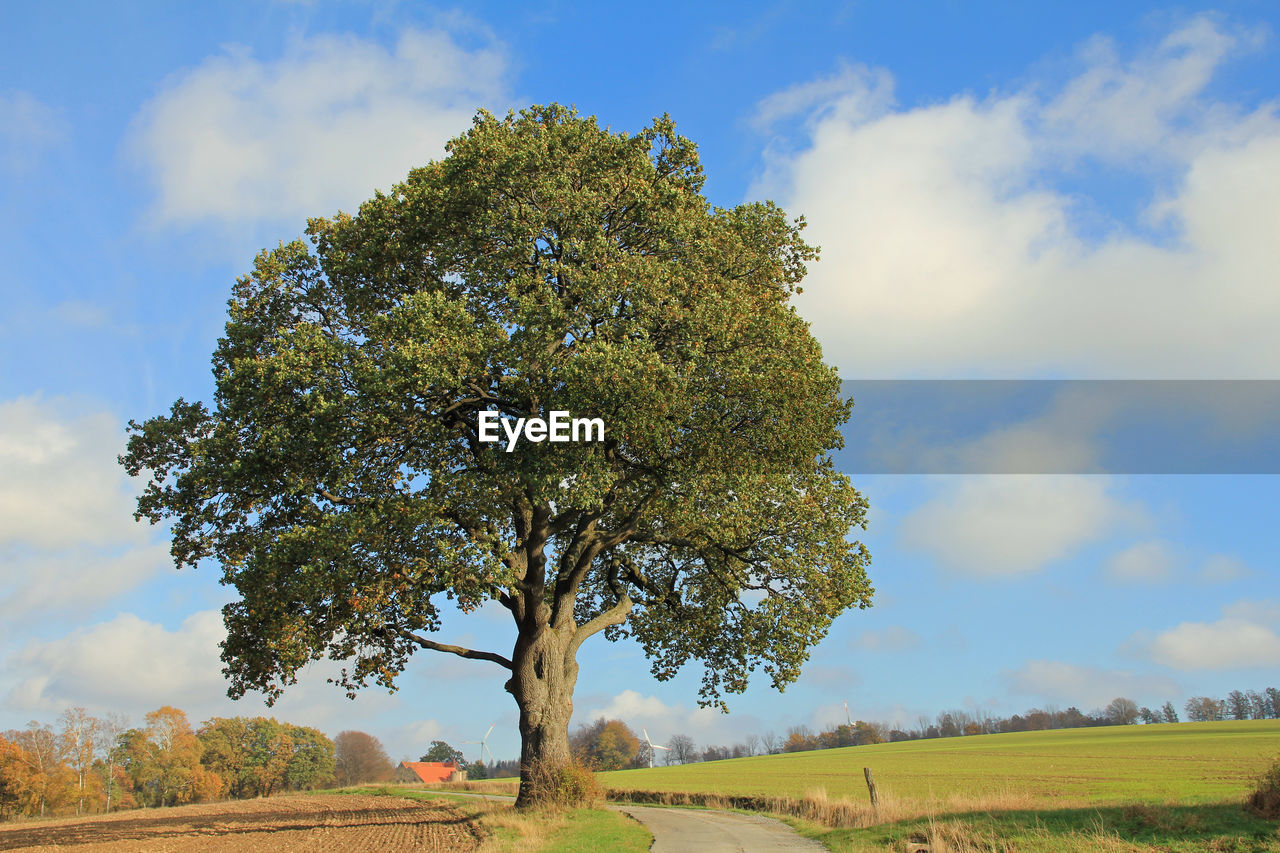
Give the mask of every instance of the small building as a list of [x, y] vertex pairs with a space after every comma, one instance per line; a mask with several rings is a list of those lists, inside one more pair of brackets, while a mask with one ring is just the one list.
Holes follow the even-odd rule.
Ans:
[[419, 780], [425, 783], [436, 783], [450, 781], [465, 781], [467, 772], [452, 762], [423, 762], [403, 761], [400, 766], [403, 770], [407, 770]]

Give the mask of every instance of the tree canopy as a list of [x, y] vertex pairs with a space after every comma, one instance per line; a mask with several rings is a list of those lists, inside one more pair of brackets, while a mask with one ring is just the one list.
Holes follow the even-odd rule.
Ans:
[[[225, 332], [212, 358], [216, 384], [212, 406], [178, 400], [168, 414], [135, 424], [123, 462], [131, 474], [152, 473], [137, 514], [154, 522], [172, 517], [172, 552], [179, 567], [214, 557], [241, 598], [225, 607], [224, 659], [233, 697], [253, 688], [274, 699], [309, 661], [327, 657], [348, 662], [339, 679], [350, 693], [372, 681], [390, 688], [419, 647], [487, 661], [511, 671], [507, 684], [521, 708], [524, 763], [567, 761], [567, 730], [580, 643], [599, 631], [641, 643], [658, 679], [669, 679], [690, 660], [704, 662], [701, 703], [722, 705], [760, 667], [779, 689], [797, 678], [808, 651], [841, 611], [869, 605], [868, 553], [848, 535], [865, 523], [866, 501], [830, 461], [851, 406], [805, 322], [788, 303], [817, 252], [800, 238], [802, 226], [769, 201], [723, 209], [707, 203], [696, 147], [665, 116], [637, 134], [614, 133], [572, 110], [552, 104], [499, 118], [482, 111], [446, 153], [350, 214], [310, 220], [307, 237], [262, 253], [233, 290]], [[491, 599], [509, 610], [520, 636], [510, 652], [459, 647], [432, 638], [448, 603], [468, 612]], [[604, 421], [604, 441], [486, 443], [479, 424], [492, 411], [509, 423], [557, 411]]]
[[423, 762], [434, 762], [451, 763], [461, 767], [464, 762], [464, 757], [462, 751], [441, 740], [432, 740], [427, 752], [418, 759]]

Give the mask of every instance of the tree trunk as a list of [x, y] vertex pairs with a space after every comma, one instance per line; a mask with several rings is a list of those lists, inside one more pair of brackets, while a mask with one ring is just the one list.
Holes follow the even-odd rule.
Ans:
[[572, 764], [568, 736], [568, 728], [573, 709], [572, 698], [578, 672], [575, 650], [569, 649], [574, 626], [557, 629], [543, 624], [527, 635], [523, 629], [516, 643], [512, 661], [512, 676], [505, 687], [515, 698], [520, 710], [521, 756], [521, 779], [516, 808], [526, 808], [542, 805], [573, 805], [574, 793], [562, 775]]

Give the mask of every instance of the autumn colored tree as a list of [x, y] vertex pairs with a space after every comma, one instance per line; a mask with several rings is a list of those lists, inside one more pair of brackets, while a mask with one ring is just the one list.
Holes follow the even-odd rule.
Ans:
[[65, 803], [72, 801], [74, 789], [74, 774], [64, 761], [61, 741], [52, 728], [32, 719], [24, 729], [5, 732], [3, 737], [17, 748], [8, 754], [8, 758], [23, 765], [13, 771], [14, 778], [20, 780], [25, 802], [23, 813], [34, 816], [59, 813]]
[[[700, 702], [720, 706], [760, 668], [778, 689], [797, 679], [809, 650], [841, 612], [870, 604], [867, 550], [848, 535], [865, 524], [866, 501], [831, 464], [852, 402], [840, 397], [840, 379], [790, 301], [816, 252], [800, 238], [802, 226], [769, 201], [718, 209], [707, 202], [696, 148], [664, 117], [637, 134], [616, 133], [555, 104], [499, 118], [482, 112], [442, 159], [412, 171], [405, 182], [363, 204], [357, 214], [309, 221], [308, 237], [263, 253], [233, 289], [226, 329], [213, 357], [216, 386], [212, 406], [178, 400], [168, 414], [135, 424], [122, 462], [131, 475], [150, 472], [137, 514], [155, 523], [172, 518], [172, 554], [180, 567], [215, 558], [240, 598], [223, 609], [228, 633], [223, 648], [232, 697], [257, 689], [274, 699], [312, 659], [347, 660], [339, 680], [350, 693], [372, 681], [392, 689], [412, 653], [422, 648], [486, 662], [502, 669], [521, 716], [521, 806], [535, 805], [570, 756], [568, 732], [580, 645], [596, 633], [638, 640], [664, 681], [692, 660], [704, 663]], [[434, 639], [446, 599], [468, 612], [493, 599], [508, 611], [518, 632], [511, 650], [472, 649]], [[552, 442], [532, 425], [521, 440], [488, 441], [486, 419], [499, 434], [558, 410], [604, 422], [603, 440]]]
[[817, 736], [813, 735], [807, 726], [802, 725], [791, 727], [788, 731], [787, 736], [782, 746], [782, 752], [795, 752], [812, 750], [818, 748], [819, 744]]
[[1195, 722], [1216, 721], [1225, 719], [1227, 710], [1225, 701], [1203, 696], [1189, 698], [1183, 707], [1189, 720]]
[[145, 715], [146, 727], [128, 731], [122, 737], [122, 762], [132, 779], [135, 790], [148, 806], [167, 806], [213, 799], [225, 793], [226, 785], [220, 776], [201, 765], [203, 746], [192, 729], [184, 712], [172, 706], [164, 706]]
[[0, 736], [0, 819], [7, 819], [14, 816], [31, 814], [36, 798], [37, 787], [32, 770], [32, 763], [18, 744], [4, 736]]
[[605, 720], [602, 716], [589, 725], [582, 724], [571, 739], [571, 748], [581, 762], [594, 770], [608, 771], [637, 766], [641, 748], [641, 741], [626, 724], [619, 720]]
[[382, 744], [377, 738], [365, 732], [349, 730], [339, 733], [335, 739], [335, 778], [340, 787], [362, 783], [387, 781], [394, 775], [395, 769]]

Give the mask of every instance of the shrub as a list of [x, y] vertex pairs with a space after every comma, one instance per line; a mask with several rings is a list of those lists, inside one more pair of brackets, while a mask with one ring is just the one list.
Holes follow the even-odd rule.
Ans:
[[567, 809], [593, 805], [603, 799], [603, 791], [591, 769], [575, 760], [568, 764], [534, 769], [535, 776], [542, 776], [546, 778], [534, 787], [543, 794], [537, 806], [555, 809]]
[[1266, 819], [1280, 819], [1280, 759], [1277, 759], [1261, 777], [1254, 792], [1249, 795], [1245, 802], [1245, 809]]

